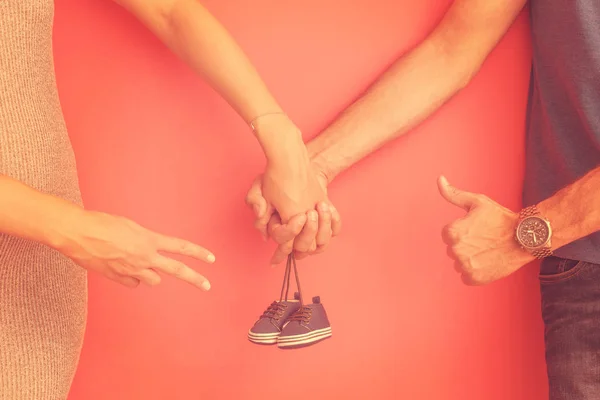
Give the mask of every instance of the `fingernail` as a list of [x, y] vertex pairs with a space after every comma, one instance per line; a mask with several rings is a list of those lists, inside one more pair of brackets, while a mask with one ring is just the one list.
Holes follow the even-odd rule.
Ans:
[[213, 254], [209, 254], [207, 257], [208, 262], [212, 263], [215, 262], [216, 258]]
[[328, 212], [329, 211], [329, 207], [327, 203], [323, 203], [321, 209], [322, 207], [322, 211], [324, 212]]
[[201, 285], [201, 288], [205, 291], [209, 291], [211, 287], [210, 283], [208, 281], [204, 281]]
[[309, 215], [310, 220], [312, 221], [316, 221], [318, 217], [317, 213], [315, 212], [310, 212]]

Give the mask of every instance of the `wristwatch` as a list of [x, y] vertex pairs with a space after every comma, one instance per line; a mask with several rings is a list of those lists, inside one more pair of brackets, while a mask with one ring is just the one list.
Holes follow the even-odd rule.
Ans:
[[517, 225], [515, 238], [522, 248], [529, 252], [536, 258], [541, 259], [552, 255], [551, 244], [552, 229], [550, 223], [547, 219], [543, 218], [535, 205], [522, 209], [519, 216], [519, 221]]

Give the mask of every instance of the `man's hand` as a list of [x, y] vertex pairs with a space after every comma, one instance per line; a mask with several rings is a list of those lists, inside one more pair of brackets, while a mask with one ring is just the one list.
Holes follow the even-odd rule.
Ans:
[[469, 285], [480, 285], [487, 284], [505, 277], [509, 275], [528, 263], [534, 260], [533, 256], [519, 246], [515, 239], [515, 231], [519, 216], [485, 196], [460, 190], [450, 185], [444, 176], [438, 178], [438, 187], [441, 194], [447, 201], [468, 211], [466, 216], [451, 223], [444, 228], [442, 234], [444, 242], [448, 245], [448, 255], [455, 260], [455, 268], [462, 276], [463, 281]]
[[341, 219], [339, 213], [327, 197], [327, 188], [328, 180], [322, 170], [313, 162], [310, 166], [310, 173], [318, 183], [325, 196], [323, 201], [319, 202], [316, 207], [305, 213], [295, 215], [286, 223], [282, 222], [281, 217], [268, 202], [264, 196], [264, 176], [262, 175], [256, 178], [247, 195], [246, 202], [253, 209], [256, 219], [255, 226], [262, 234], [266, 240], [270, 235], [279, 246], [271, 259], [272, 264], [280, 264], [294, 249], [298, 258], [303, 258], [310, 254], [322, 253], [326, 248], [331, 237], [338, 235], [341, 229]]

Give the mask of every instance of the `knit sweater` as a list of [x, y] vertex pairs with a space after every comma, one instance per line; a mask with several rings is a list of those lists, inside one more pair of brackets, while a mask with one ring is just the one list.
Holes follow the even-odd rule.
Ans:
[[[77, 365], [85, 329], [87, 286], [85, 271], [56, 251], [41, 244], [0, 233], [0, 400], [47, 400], [66, 399]], [[0, 0], [0, 173], [16, 179], [38, 190], [77, 203], [81, 203], [75, 160], [63, 118], [55, 81], [52, 51], [53, 0]]]

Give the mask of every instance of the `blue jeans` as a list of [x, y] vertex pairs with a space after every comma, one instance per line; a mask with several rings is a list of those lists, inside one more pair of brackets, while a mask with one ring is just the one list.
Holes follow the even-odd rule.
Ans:
[[555, 257], [548, 257], [540, 265], [540, 278], [542, 305], [542, 315], [545, 326], [546, 361], [549, 383], [550, 400], [600, 400], [600, 265], [581, 261], [568, 260]]

